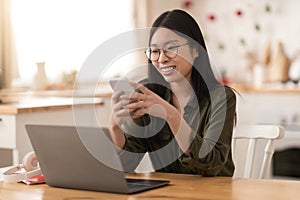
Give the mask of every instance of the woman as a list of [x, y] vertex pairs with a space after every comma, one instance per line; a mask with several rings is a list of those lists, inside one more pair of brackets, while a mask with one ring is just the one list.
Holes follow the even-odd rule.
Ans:
[[110, 130], [113, 142], [122, 150], [120, 154], [124, 169], [132, 172], [136, 167], [145, 153], [148, 152], [155, 170], [162, 172], [199, 174], [205, 176], [233, 176], [234, 166], [231, 155], [231, 145], [232, 133], [235, 119], [236, 99], [234, 92], [229, 88], [219, 83], [212, 72], [204, 40], [197, 22], [187, 13], [181, 10], [166, 11], [158, 17], [153, 24], [150, 32], [149, 47], [145, 52], [149, 61], [148, 68], [148, 79], [141, 84], [131, 83], [138, 91], [132, 94], [127, 94], [120, 92], [114, 93], [112, 97], [113, 103], [113, 109], [110, 119]]

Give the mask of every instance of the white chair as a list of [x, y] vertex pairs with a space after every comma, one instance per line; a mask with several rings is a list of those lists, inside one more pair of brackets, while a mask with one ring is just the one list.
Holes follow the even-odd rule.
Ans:
[[[271, 166], [271, 161], [274, 151], [274, 140], [282, 138], [284, 135], [284, 130], [282, 126], [276, 125], [240, 125], [235, 128], [233, 134], [232, 151], [233, 155], [233, 159], [236, 166], [236, 171], [243, 167], [242, 172], [239, 176], [235, 171], [234, 177], [251, 178], [268, 178], [269, 173]], [[259, 153], [260, 160], [257, 164], [261, 166], [256, 167], [258, 172], [258, 176], [253, 173], [254, 169], [254, 162], [257, 150], [259, 150], [258, 155]], [[257, 143], [260, 139], [266, 140], [265, 145], [264, 152], [261, 150], [264, 148], [257, 148]], [[246, 157], [242, 158], [239, 154], [241, 154], [241, 151], [246, 151]], [[237, 163], [244, 159], [244, 163]], [[241, 142], [238, 144], [238, 140]]]

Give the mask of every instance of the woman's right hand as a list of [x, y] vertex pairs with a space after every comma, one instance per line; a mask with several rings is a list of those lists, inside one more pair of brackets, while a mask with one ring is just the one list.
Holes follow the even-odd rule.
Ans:
[[123, 132], [121, 128], [121, 126], [124, 122], [130, 118], [130, 114], [128, 110], [123, 107], [129, 104], [128, 100], [122, 99], [121, 96], [125, 93], [121, 91], [117, 91], [119, 92], [114, 92], [112, 95], [112, 101], [111, 106], [112, 104], [112, 110], [109, 121], [110, 126], [109, 127], [111, 136], [113, 141], [121, 150], [125, 143], [125, 137]]
[[131, 117], [130, 112], [131, 114], [134, 110], [133, 109], [129, 109], [127, 108], [130, 103], [133, 103], [127, 98], [122, 98], [122, 94], [123, 96], [125, 93], [121, 91], [117, 91], [119, 92], [114, 92], [112, 95], [112, 112], [111, 117], [114, 119], [111, 119], [111, 125], [116, 125], [120, 127], [124, 122], [130, 119], [131, 119]]

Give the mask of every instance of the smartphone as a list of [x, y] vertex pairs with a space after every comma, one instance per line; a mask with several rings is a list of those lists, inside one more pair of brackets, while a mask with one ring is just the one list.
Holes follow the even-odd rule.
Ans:
[[131, 93], [135, 91], [133, 87], [130, 84], [128, 79], [124, 77], [120, 78], [114, 78], [109, 80], [109, 83], [112, 88], [115, 92], [120, 91], [122, 91], [126, 93]]

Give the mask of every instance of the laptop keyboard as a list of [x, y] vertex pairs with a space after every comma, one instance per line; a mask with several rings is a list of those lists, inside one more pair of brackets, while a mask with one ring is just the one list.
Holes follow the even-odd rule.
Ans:
[[127, 180], [127, 184], [129, 189], [140, 188], [151, 186], [155, 183], [158, 183], [155, 181], [148, 180], [136, 179], [125, 179]]

